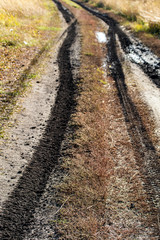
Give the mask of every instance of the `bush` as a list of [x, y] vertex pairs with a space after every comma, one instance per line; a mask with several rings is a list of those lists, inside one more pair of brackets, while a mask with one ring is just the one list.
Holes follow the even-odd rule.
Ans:
[[160, 23], [151, 22], [149, 23], [148, 32], [152, 34], [157, 35], [160, 37]]
[[96, 6], [96, 7], [100, 8], [104, 8], [105, 7], [103, 1], [102, 3], [101, 1], [97, 3]]

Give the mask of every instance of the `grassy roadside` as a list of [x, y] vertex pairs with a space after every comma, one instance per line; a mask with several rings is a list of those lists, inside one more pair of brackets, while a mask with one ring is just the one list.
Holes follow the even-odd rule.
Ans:
[[[139, 3], [141, 7], [144, 11], [140, 11], [145, 13], [145, 5], [138, 1], [134, 2], [130, 0], [127, 0], [128, 4], [122, 4], [125, 2], [121, 1], [120, 0], [120, 4], [115, 4], [118, 3], [113, 0], [104, 0], [100, 1], [96, 0], [92, 1], [88, 0], [82, 0], [86, 5], [91, 6], [95, 8], [98, 8], [98, 10], [104, 13], [106, 13], [112, 18], [116, 20], [120, 25], [125, 26], [125, 28], [132, 32], [132, 34], [138, 38], [147, 46], [151, 49], [153, 53], [160, 57], [160, 33], [159, 10], [157, 13], [157, 9], [160, 9], [160, 6], [158, 1], [153, 1], [156, 7], [153, 9], [155, 9], [155, 13], [152, 12], [152, 7], [151, 3], [149, 6], [149, 1], [145, 1], [148, 5], [147, 10], [151, 12], [151, 13], [150, 17], [145, 17], [135, 10], [134, 12], [136, 4]], [[125, 5], [125, 9], [121, 8], [121, 6], [123, 6]], [[108, 3], [112, 3], [113, 4], [108, 4]], [[134, 5], [133, 9], [132, 5]], [[154, 19], [155, 16], [155, 21]]]
[[159, 37], [160, 37], [160, 2], [156, 0], [149, 0], [143, 1], [123, 0], [125, 1], [117, 0], [100, 0], [102, 1], [96, 0], [84, 0], [84, 2], [87, 2], [93, 6], [107, 10], [109, 10], [125, 19], [124, 24], [131, 27], [134, 31], [139, 32], [145, 32], [152, 35]]
[[0, 137], [4, 137], [3, 128], [13, 110], [17, 100], [17, 97], [22, 94], [25, 89], [29, 86], [29, 80], [35, 78], [38, 73], [30, 73], [31, 68], [35, 63], [40, 55], [47, 49], [61, 27], [61, 25], [57, 9], [51, 0], [41, 0], [27, 1], [23, 0], [21, 1], [17, 0], [13, 1], [12, 0], [6, 1], [0, 0], [0, 71]]
[[152, 216], [151, 211], [135, 162], [130, 141], [128, 136], [120, 103], [117, 95], [117, 91], [113, 81], [109, 76], [106, 78], [106, 71], [102, 68], [103, 60], [106, 55], [103, 44], [99, 44], [95, 36], [95, 31], [107, 31], [95, 18], [82, 9], [75, 6], [71, 6], [69, 0], [67, 0], [67, 6], [63, 0], [63, 4], [71, 10], [77, 18], [80, 26], [82, 37], [82, 43], [80, 75], [81, 80], [79, 84], [80, 95], [77, 100], [76, 112], [73, 115], [70, 124], [70, 128], [74, 127], [74, 132], [68, 129], [67, 142], [67, 147], [64, 148], [62, 160], [63, 164], [62, 168], [65, 176], [57, 188], [57, 201], [59, 205], [59, 209], [57, 212], [57, 219], [50, 222], [50, 224], [56, 225], [59, 239], [91, 239], [138, 239], [139, 236], [148, 237], [152, 236], [152, 231], [149, 226], [152, 222]]
[[[153, 4], [148, 4], [151, 2], [150, 0], [146, 1], [145, 0], [145, 4], [142, 4], [142, 2], [129, 0], [124, 1], [104, 0], [101, 1], [97, 0], [82, 0], [84, 3], [95, 8], [98, 8], [100, 12], [106, 13], [111, 17], [114, 19], [127, 29], [132, 32], [132, 34], [136, 36], [138, 38], [147, 46], [153, 51], [153, 53], [160, 57], [160, 19], [159, 12], [160, 6], [159, 1], [152, 1], [152, 3]], [[137, 9], [139, 9], [137, 5], [138, 4], [139, 4], [141, 11]]]

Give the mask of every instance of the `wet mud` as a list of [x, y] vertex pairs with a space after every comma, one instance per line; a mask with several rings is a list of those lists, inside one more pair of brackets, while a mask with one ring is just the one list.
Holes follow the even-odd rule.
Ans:
[[[73, 79], [72, 68], [70, 58], [70, 49], [76, 37], [76, 20], [69, 26], [67, 35], [59, 51], [58, 57], [59, 73], [60, 71], [59, 82], [60, 82], [55, 103], [51, 110], [50, 116], [44, 134], [35, 150], [35, 152], [30, 163], [26, 168], [18, 183], [6, 202], [3, 205], [0, 224], [0, 230], [1, 234], [0, 239], [6, 240], [13, 239], [24, 239], [24, 234], [27, 230], [33, 218], [34, 212], [45, 189], [46, 185], [51, 173], [58, 164], [58, 158], [59, 160], [61, 146], [71, 114], [74, 112], [75, 105], [74, 94], [76, 88]], [[65, 18], [67, 22], [73, 19], [66, 10]]]
[[118, 92], [119, 98], [122, 106], [129, 135], [131, 140], [134, 153], [135, 157], [137, 161], [137, 165], [140, 166], [140, 169], [145, 181], [145, 187], [147, 191], [150, 196], [150, 200], [155, 203], [156, 211], [158, 211], [159, 198], [160, 194], [160, 178], [159, 174], [160, 170], [160, 166], [159, 157], [151, 140], [143, 124], [142, 120], [134, 103], [130, 97], [128, 93], [127, 86], [125, 82], [125, 77], [120, 60], [118, 58], [116, 46], [116, 41], [114, 33], [110, 27], [108, 32], [109, 38], [110, 36], [110, 41], [108, 41], [108, 63], [113, 67], [109, 70], [111, 71], [111, 75], [115, 81]]
[[[128, 58], [142, 68], [146, 75], [148, 75], [153, 82], [154, 83], [155, 83], [157, 87], [160, 87], [160, 59], [150, 51], [150, 49], [145, 46], [141, 42], [137, 40], [132, 38], [125, 33], [123, 29], [119, 26], [118, 22], [113, 19], [106, 14], [103, 14], [81, 3], [74, 0], [72, 1], [78, 4], [85, 9], [94, 15], [102, 20], [108, 25], [109, 25], [112, 30], [113, 34], [118, 36], [122, 48]], [[108, 36], [108, 41], [110, 41], [110, 36]]]
[[74, 18], [73, 14], [66, 8], [58, 1], [57, 0], [53, 0], [53, 1], [57, 6], [58, 10], [62, 13], [64, 20], [65, 18], [66, 23], [70, 23]]

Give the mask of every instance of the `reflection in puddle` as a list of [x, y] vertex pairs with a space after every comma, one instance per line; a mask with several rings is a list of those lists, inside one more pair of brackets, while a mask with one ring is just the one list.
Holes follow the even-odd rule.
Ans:
[[97, 39], [99, 43], [106, 43], [107, 41], [107, 40], [106, 36], [104, 32], [95, 32], [96, 36]]

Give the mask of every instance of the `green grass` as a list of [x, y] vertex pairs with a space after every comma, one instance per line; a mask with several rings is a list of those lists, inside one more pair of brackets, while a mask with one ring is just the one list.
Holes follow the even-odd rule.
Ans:
[[90, 52], [85, 52], [84, 55], [89, 56], [94, 56], [94, 54]]
[[77, 4], [73, 2], [70, 0], [63, 0], [64, 2], [72, 7], [80, 9], [82, 8]]
[[160, 38], [160, 23], [145, 22], [135, 21], [131, 23], [128, 21], [123, 24], [127, 26], [131, 26], [131, 28], [136, 32], [144, 32], [150, 34], [152, 36], [156, 36]]
[[40, 30], [49, 31], [60, 31], [61, 29], [62, 28], [54, 27], [45, 26], [41, 26], [37, 28]]
[[160, 39], [160, 23], [156, 23], [150, 22], [149, 23], [148, 27], [147, 32], [152, 34], [155, 35], [159, 36]]
[[105, 7], [104, 3], [100, 1], [101, 2], [98, 2], [94, 5], [99, 8], [104, 8]]
[[119, 12], [117, 13], [119, 16], [123, 16], [122, 17], [127, 19], [128, 21], [133, 22], [137, 21], [137, 15], [133, 13], [125, 12], [127, 13], [123, 12]]
[[[114, 0], [113, 1], [109, 0], [108, 1], [100, 0], [102, 1], [92, 0], [83, 0], [83, 2], [87, 2], [92, 6], [98, 8], [103, 8], [104, 10], [108, 10], [113, 12], [115, 14], [120, 16], [124, 18], [125, 20], [123, 23], [124, 25], [129, 26], [136, 32], [144, 32], [149, 34], [160, 38], [160, 22], [153, 21], [143, 17], [140, 12], [138, 6], [147, 11], [152, 10], [152, 5], [147, 4], [147, 9], [146, 10], [146, 5], [141, 6], [143, 4], [141, 2], [137, 2], [138, 5], [134, 5], [133, 8], [131, 7], [133, 3], [131, 0], [126, 3], [124, 0], [124, 2], [119, 0], [118, 1]], [[157, 3], [157, 9], [159, 9], [160, 5], [156, 1], [152, 1], [155, 7]], [[152, 13], [153, 15], [153, 20], [154, 18], [154, 13]], [[146, 1], [146, 3], [149, 3], [149, 1]], [[128, 2], [128, 7], [127, 5]]]

